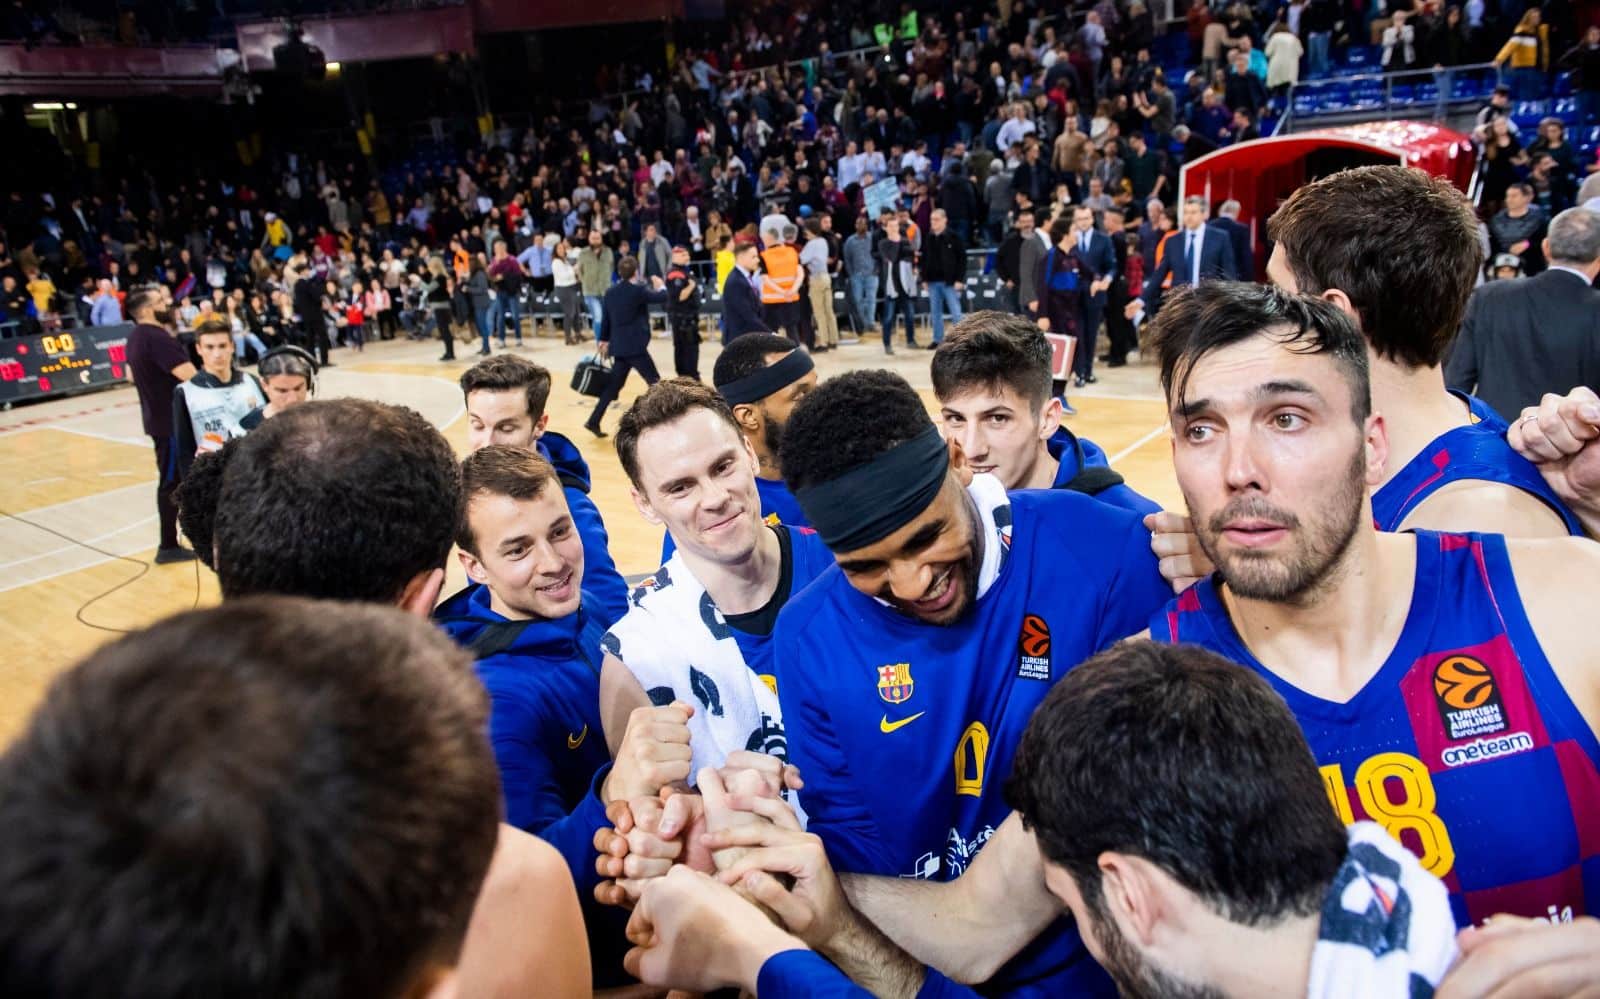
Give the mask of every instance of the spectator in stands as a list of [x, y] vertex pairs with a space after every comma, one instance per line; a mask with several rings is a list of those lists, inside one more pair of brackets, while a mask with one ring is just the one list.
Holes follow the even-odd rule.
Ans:
[[510, 255], [505, 240], [497, 240], [493, 245], [494, 258], [486, 273], [493, 290], [492, 309], [489, 315], [488, 327], [498, 338], [503, 350], [506, 346], [506, 320], [509, 316], [518, 346], [523, 344], [521, 321], [521, 299], [525, 276], [522, 266], [518, 258]]
[[1286, 94], [1290, 87], [1298, 83], [1300, 63], [1304, 50], [1299, 39], [1286, 23], [1279, 21], [1270, 29], [1265, 51], [1268, 62], [1268, 74], [1266, 82], [1269, 93], [1276, 95]]
[[109, 280], [103, 279], [97, 282], [90, 313], [90, 324], [94, 326], [103, 326], [114, 325], [122, 322], [122, 313], [121, 304]]
[[1567, 140], [1565, 125], [1561, 119], [1554, 117], [1546, 117], [1539, 122], [1538, 137], [1527, 148], [1531, 160], [1536, 160], [1539, 155], [1549, 155], [1553, 162], [1548, 171], [1552, 185], [1567, 199], [1558, 211], [1570, 206], [1577, 189], [1577, 179], [1582, 171], [1577, 152]]
[[839, 339], [836, 311], [834, 306], [830, 244], [823, 231], [823, 217], [806, 219], [805, 225], [806, 239], [798, 259], [805, 270], [805, 281], [812, 319], [815, 343], [813, 350], [818, 352], [830, 350], [837, 346]]
[[1449, 387], [1477, 395], [1508, 421], [1519, 419], [1525, 406], [1537, 406], [1545, 393], [1564, 393], [1576, 385], [1600, 385], [1600, 293], [1590, 287], [1600, 273], [1600, 213], [1579, 207], [1565, 211], [1551, 222], [1544, 246], [1551, 264], [1546, 272], [1523, 281], [1493, 281], [1474, 290], [1446, 368]]
[[1528, 164], [1528, 157], [1512, 128], [1510, 118], [1505, 115], [1496, 115], [1475, 131], [1474, 136], [1479, 145], [1481, 165], [1480, 203], [1485, 210], [1496, 211], [1505, 200], [1507, 189], [1519, 179], [1518, 169]]
[[1136, 200], [1142, 201], [1162, 197], [1166, 184], [1166, 177], [1161, 170], [1161, 163], [1156, 153], [1149, 148], [1143, 133], [1136, 131], [1128, 137], [1129, 151], [1124, 160], [1126, 176], [1131, 183], [1132, 194]]
[[1536, 7], [1524, 11], [1512, 35], [1492, 60], [1497, 65], [1511, 72], [1513, 93], [1517, 100], [1537, 100], [1543, 96], [1550, 64], [1549, 43], [1549, 27], [1542, 24], [1540, 10]]
[[1478, 111], [1475, 119], [1474, 136], [1478, 137], [1486, 131], [1486, 127], [1496, 118], [1507, 118], [1511, 134], [1516, 134], [1518, 130], [1514, 122], [1510, 122], [1511, 106], [1511, 87], [1499, 83], [1494, 88], [1487, 103]]
[[1309, 75], [1314, 78], [1327, 76], [1331, 68], [1329, 53], [1333, 30], [1338, 19], [1337, 6], [1333, 0], [1311, 0], [1302, 16], [1301, 26], [1307, 41]]
[[1257, 76], [1250, 68], [1248, 54], [1242, 50], [1234, 50], [1226, 80], [1224, 99], [1226, 106], [1236, 112], [1242, 109], [1253, 119], [1267, 104], [1268, 98], [1264, 76]]
[[1397, 72], [1414, 69], [1417, 63], [1416, 28], [1408, 22], [1409, 11], [1398, 10], [1393, 14], [1390, 25], [1384, 29], [1381, 41], [1382, 49], [1380, 64], [1386, 72]]
[[1510, 185], [1505, 192], [1505, 206], [1488, 221], [1492, 254], [1512, 254], [1519, 259], [1524, 274], [1530, 276], [1541, 273], [1546, 267], [1542, 249], [1549, 218], [1539, 206], [1532, 203], [1534, 194], [1532, 187], [1528, 183], [1518, 182]]
[[1560, 65], [1573, 71], [1573, 87], [1579, 103], [1580, 120], [1589, 123], [1600, 122], [1600, 25], [1591, 25], [1587, 29], [1582, 40], [1561, 56]]

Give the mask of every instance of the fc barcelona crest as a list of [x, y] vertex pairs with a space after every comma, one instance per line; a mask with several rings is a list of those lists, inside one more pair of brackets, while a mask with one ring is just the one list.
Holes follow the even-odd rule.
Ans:
[[914, 685], [908, 662], [883, 666], [878, 669], [878, 681], [877, 686], [880, 697], [886, 702], [892, 704], [902, 703], [912, 697]]

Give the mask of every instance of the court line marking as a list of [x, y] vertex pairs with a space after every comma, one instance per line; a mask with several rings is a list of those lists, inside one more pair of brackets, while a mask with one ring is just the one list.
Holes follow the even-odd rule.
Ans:
[[1108, 459], [1108, 464], [1113, 465], [1122, 460], [1159, 437], [1169, 432], [1169, 427], [1165, 423], [1149, 432], [1130, 445], [1122, 449]]
[[[34, 561], [75, 551], [83, 552], [93, 556], [97, 560], [79, 568], [84, 568], [110, 561], [98, 552], [93, 551], [84, 545], [89, 544], [97, 545], [101, 542], [145, 525], [157, 519], [157, 515], [150, 515], [131, 524], [85, 539], [84, 544], [74, 543], [34, 555], [0, 564], [0, 570], [5, 570]], [[37, 579], [8, 584], [0, 584], [0, 592], [54, 577], [46, 576]], [[38, 529], [19, 521], [20, 526], [34, 530]]]
[[66, 481], [66, 477], [62, 476], [54, 476], [26, 481], [23, 484], [25, 488], [30, 487], [57, 482]]

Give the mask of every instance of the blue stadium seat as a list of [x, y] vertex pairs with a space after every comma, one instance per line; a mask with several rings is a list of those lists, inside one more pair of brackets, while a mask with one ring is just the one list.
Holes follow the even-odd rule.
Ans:
[[1547, 102], [1541, 101], [1523, 101], [1515, 104], [1512, 110], [1512, 120], [1519, 130], [1527, 130], [1536, 129], [1539, 122], [1549, 114], [1549, 106]]
[[1577, 100], [1573, 97], [1562, 97], [1552, 101], [1550, 113], [1564, 122], [1570, 127], [1582, 125], [1582, 116]]
[[1569, 70], [1558, 74], [1555, 81], [1553, 94], [1558, 97], [1568, 97], [1574, 94], [1573, 75]]

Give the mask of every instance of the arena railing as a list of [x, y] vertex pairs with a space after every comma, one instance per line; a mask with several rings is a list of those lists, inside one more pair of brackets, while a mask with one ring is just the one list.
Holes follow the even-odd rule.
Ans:
[[1442, 122], [1450, 113], [1482, 106], [1501, 79], [1498, 65], [1488, 62], [1461, 66], [1374, 73], [1357, 73], [1314, 80], [1303, 80], [1289, 87], [1284, 110], [1272, 134], [1287, 134], [1307, 119], [1371, 119], [1375, 117], [1427, 117]]

